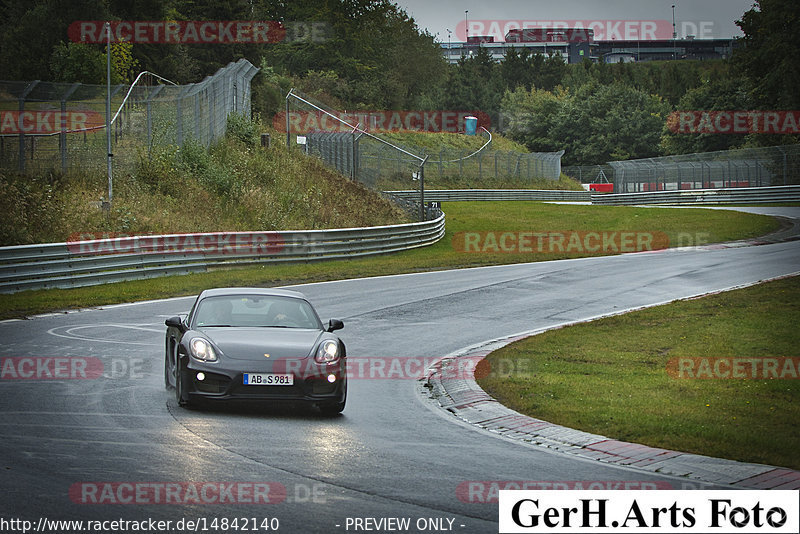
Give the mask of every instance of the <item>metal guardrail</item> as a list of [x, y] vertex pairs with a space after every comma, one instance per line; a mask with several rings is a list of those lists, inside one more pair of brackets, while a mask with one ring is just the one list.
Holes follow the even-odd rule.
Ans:
[[[559, 201], [588, 202], [592, 199], [591, 193], [587, 191], [555, 190], [542, 190], [510, 189], [498, 190], [471, 189], [467, 190], [424, 190], [425, 202], [470, 201]], [[419, 195], [419, 191], [385, 191], [384, 194], [407, 200], [416, 199]]]
[[800, 185], [792, 186], [754, 187], [740, 188], [663, 191], [636, 193], [604, 194], [595, 194], [591, 195], [592, 204], [606, 205], [670, 204], [675, 205], [691, 205], [737, 203], [745, 203], [754, 204], [763, 203], [796, 202], [800, 201]]
[[11, 293], [32, 289], [71, 288], [113, 282], [206, 271], [210, 268], [222, 268], [236, 265], [350, 258], [405, 250], [433, 244], [445, 235], [445, 216], [440, 211], [434, 220], [407, 224], [375, 227], [306, 231], [205, 233], [152, 236], [128, 236], [61, 243], [0, 247], [0, 293]]
[[[307, 231], [204, 233], [151, 236], [127, 236], [62, 243], [0, 247], [0, 293], [11, 293], [30, 289], [69, 288], [121, 281], [206, 271], [211, 268], [251, 264], [350, 258], [405, 250], [433, 244], [445, 235], [445, 215], [437, 211], [435, 219], [409, 224], [373, 227]], [[672, 191], [614, 194], [592, 194], [586, 191], [542, 190], [429, 190], [424, 193], [426, 202], [469, 201], [588, 201], [600, 205], [670, 204], [691, 205], [734, 203], [800, 202], [800, 185], [771, 187]], [[383, 193], [405, 201], [416, 201], [419, 191], [388, 191]]]

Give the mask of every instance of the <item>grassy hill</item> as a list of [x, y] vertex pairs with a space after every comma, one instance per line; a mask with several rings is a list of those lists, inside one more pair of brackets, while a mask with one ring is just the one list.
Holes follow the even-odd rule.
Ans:
[[[108, 212], [101, 209], [98, 202], [108, 194], [106, 173], [90, 172], [51, 173], [31, 176], [0, 170], [0, 213], [0, 246], [65, 241], [79, 234], [158, 234], [191, 232], [295, 230], [370, 226], [408, 222], [410, 218], [401, 210], [376, 192], [391, 189], [416, 189], [418, 184], [405, 175], [380, 180], [370, 189], [326, 167], [320, 160], [302, 154], [298, 148], [286, 149], [282, 134], [268, 125], [231, 117], [226, 138], [208, 149], [190, 142], [181, 147], [171, 146], [154, 147], [150, 156], [141, 151], [136, 164], [128, 168], [114, 168], [114, 204]], [[580, 184], [564, 177], [558, 182], [543, 180], [520, 180], [513, 177], [488, 175], [488, 163], [484, 163], [484, 176], [478, 180], [474, 174], [475, 160], [461, 167], [450, 164], [448, 174], [438, 176], [436, 163], [426, 166], [426, 188], [515, 188], [580, 189]], [[380, 137], [420, 153], [439, 154], [467, 156], [487, 142], [485, 137], [448, 133], [384, 132]], [[495, 134], [490, 153], [486, 151], [485, 162], [492, 162], [495, 151], [505, 154], [528, 152], [522, 146]], [[270, 132], [273, 141], [271, 148], [261, 148], [259, 139], [260, 132]]]
[[391, 224], [409, 221], [403, 211], [371, 190], [329, 169], [318, 160], [286, 148], [275, 131], [271, 148], [261, 148], [257, 134], [270, 128], [244, 120], [231, 120], [226, 138], [209, 149], [188, 142], [182, 149], [175, 146], [155, 147], [150, 158], [141, 155], [135, 168], [114, 170], [114, 206], [107, 212], [99, 208], [97, 201], [107, 195], [106, 174], [73, 173], [24, 176], [0, 170], [0, 211], [3, 215], [0, 225], [0, 245], [67, 241], [75, 233], [119, 232], [128, 234], [313, 229]]

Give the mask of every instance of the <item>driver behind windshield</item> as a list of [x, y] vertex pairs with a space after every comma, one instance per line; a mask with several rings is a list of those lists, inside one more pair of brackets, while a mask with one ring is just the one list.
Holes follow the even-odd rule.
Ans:
[[304, 318], [299, 315], [298, 307], [292, 303], [287, 301], [277, 301], [270, 307], [268, 323], [271, 326], [300, 326], [307, 322]]
[[233, 307], [231, 302], [226, 299], [211, 299], [208, 301], [204, 302], [200, 310], [200, 319], [197, 324], [208, 326], [231, 326], [232, 318], [232, 311]]

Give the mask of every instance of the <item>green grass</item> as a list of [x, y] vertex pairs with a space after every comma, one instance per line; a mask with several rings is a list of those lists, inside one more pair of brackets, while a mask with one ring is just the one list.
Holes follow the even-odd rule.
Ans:
[[800, 448], [800, 379], [679, 379], [667, 373], [667, 361], [676, 358], [709, 357], [800, 357], [797, 328], [800, 317], [800, 276], [698, 299], [688, 300], [553, 331], [516, 342], [490, 355], [489, 363], [504, 361], [507, 369], [514, 367], [514, 374], [490, 375], [477, 381], [490, 394], [510, 408], [544, 420], [617, 439], [698, 454], [800, 469], [797, 453]]
[[533, 202], [455, 202], [442, 205], [447, 217], [447, 234], [441, 241], [431, 246], [393, 254], [352, 260], [326, 261], [311, 263], [274, 264], [201, 273], [64, 290], [40, 290], [0, 295], [0, 318], [18, 317], [48, 311], [195, 294], [208, 287], [241, 285], [274, 286], [317, 281], [476, 266], [549, 260], [582, 256], [575, 253], [463, 253], [454, 247], [453, 237], [460, 232], [511, 231], [629, 230], [642, 232], [659, 231], [675, 237], [682, 232], [694, 234], [693, 228], [704, 228], [708, 235], [703, 238], [709, 242], [717, 242], [761, 235], [778, 228], [778, 224], [769, 217], [731, 211], [694, 209], [688, 210], [601, 206], [562, 205]]
[[156, 145], [150, 155], [140, 148], [139, 156], [132, 165], [117, 167], [114, 176], [114, 200], [112, 210], [105, 212], [90, 204], [107, 197], [107, 179], [104, 172], [71, 171], [67, 174], [49, 173], [31, 176], [0, 170], [0, 214], [0, 245], [26, 244], [68, 241], [73, 235], [111, 232], [131, 235], [221, 231], [260, 231], [371, 226], [407, 222], [409, 217], [396, 206], [376, 193], [328, 168], [317, 158], [308, 157], [277, 142], [267, 149], [258, 146], [256, 134], [264, 127], [231, 115], [228, 136], [207, 150], [197, 143], [187, 142], [184, 146]]

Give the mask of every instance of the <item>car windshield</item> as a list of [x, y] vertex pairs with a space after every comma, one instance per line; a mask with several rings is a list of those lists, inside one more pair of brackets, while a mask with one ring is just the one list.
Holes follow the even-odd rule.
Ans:
[[297, 298], [276, 296], [246, 295], [206, 297], [200, 301], [194, 314], [193, 322], [195, 327], [271, 327], [321, 329], [322, 325], [316, 313], [307, 301]]

